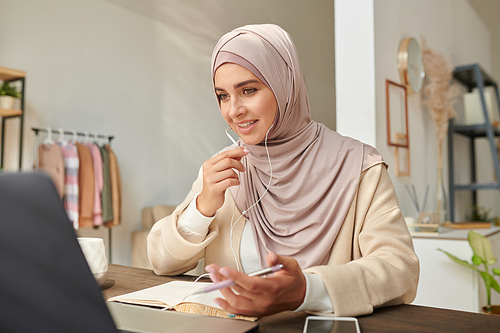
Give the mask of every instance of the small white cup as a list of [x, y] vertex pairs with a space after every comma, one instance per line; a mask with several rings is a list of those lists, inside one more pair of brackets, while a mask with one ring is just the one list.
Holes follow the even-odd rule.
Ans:
[[99, 238], [83, 237], [78, 237], [78, 241], [81, 248], [84, 254], [88, 264], [97, 282], [100, 286], [105, 282], [108, 269], [108, 261], [106, 255], [103, 239]]

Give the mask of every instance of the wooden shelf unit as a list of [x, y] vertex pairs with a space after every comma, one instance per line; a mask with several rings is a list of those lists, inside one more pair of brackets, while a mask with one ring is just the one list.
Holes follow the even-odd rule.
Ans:
[[23, 136], [24, 114], [24, 101], [26, 86], [25, 77], [26, 79], [26, 72], [21, 70], [14, 69], [0, 66], [0, 80], [4, 82], [9, 82], [20, 81], [22, 86], [21, 97], [21, 108], [12, 110], [10, 109], [0, 109], [1, 126], [0, 149], [0, 168], [2, 168], [4, 163], [5, 137], [5, 126], [6, 120], [16, 118], [20, 118], [20, 122], [19, 153], [19, 161], [18, 166], [20, 170], [22, 166], [22, 158]]

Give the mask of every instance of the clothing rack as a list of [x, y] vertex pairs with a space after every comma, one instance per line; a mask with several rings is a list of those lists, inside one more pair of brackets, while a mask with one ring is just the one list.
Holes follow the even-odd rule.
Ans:
[[[90, 137], [91, 136], [97, 138], [103, 138], [108, 140], [109, 144], [111, 144], [111, 142], [114, 138], [114, 136], [110, 135], [96, 134], [98, 135], [88, 132], [83, 132], [73, 131], [63, 130], [64, 135], [73, 135], [82, 136], [86, 137], [86, 136]], [[46, 128], [38, 128], [32, 127], [32, 129], [35, 133], [35, 134], [38, 138], [39, 132], [43, 132], [47, 133], [50, 131]], [[52, 129], [52, 132], [58, 133], [60, 129]]]
[[[34, 151], [35, 155], [39, 144], [39, 132], [49, 133], [49, 132], [57, 134], [62, 133], [66, 135], [81, 136], [88, 138], [93, 137], [91, 138], [99, 139], [99, 138], [108, 140], [108, 144], [111, 145], [111, 141], [114, 139], [114, 135], [108, 135], [86, 132], [88, 131], [80, 132], [73, 130], [62, 130], [58, 128], [57, 129], [53, 129], [49, 127], [45, 128], [40, 128], [32, 127], [32, 130], [35, 134], [35, 147]], [[110, 226], [108, 229], [108, 244], [109, 262], [112, 263], [112, 231]], [[34, 166], [38, 165], [38, 161], [35, 157], [34, 162]]]

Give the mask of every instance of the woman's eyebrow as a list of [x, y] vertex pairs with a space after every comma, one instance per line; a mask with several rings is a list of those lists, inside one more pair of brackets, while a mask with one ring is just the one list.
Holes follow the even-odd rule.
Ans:
[[257, 83], [261, 82], [259, 80], [251, 79], [249, 80], [247, 80], [234, 85], [234, 87], [235, 89], [251, 83]]
[[[236, 84], [234, 85], [234, 89], [235, 89], [239, 88], [248, 84], [255, 83], [260, 83], [260, 80], [250, 79]], [[217, 87], [215, 87], [215, 90], [218, 91], [225, 91], [225, 89]]]

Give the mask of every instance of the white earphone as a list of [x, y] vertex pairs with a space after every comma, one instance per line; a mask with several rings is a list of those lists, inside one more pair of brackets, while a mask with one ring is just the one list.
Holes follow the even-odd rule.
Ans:
[[[239, 186], [236, 195], [234, 199], [233, 213], [231, 218], [230, 229], [230, 247], [232, 251], [233, 257], [236, 263], [237, 268], [238, 272], [240, 269], [239, 265], [235, 251], [233, 247], [233, 230], [236, 224], [246, 213], [260, 202], [264, 196], [268, 191], [271, 185], [273, 174], [272, 164], [267, 144], [268, 135], [270, 131], [274, 124], [272, 124], [268, 130], [266, 134], [265, 141], [265, 147], [268, 159], [270, 170], [270, 175], [269, 182], [264, 192], [255, 203], [251, 205], [251, 206], [241, 213], [241, 216], [237, 220], [233, 222], [235, 213], [236, 203], [237, 198], [239, 193]], [[231, 137], [227, 131], [227, 130], [231, 128], [226, 129], [226, 134], [235, 145], [239, 147], [238, 143]]]
[[228, 132], [229, 129], [231, 129], [229, 126], [225, 131], [226, 134], [231, 141], [238, 147], [240, 147], [239, 145], [232, 137]]

